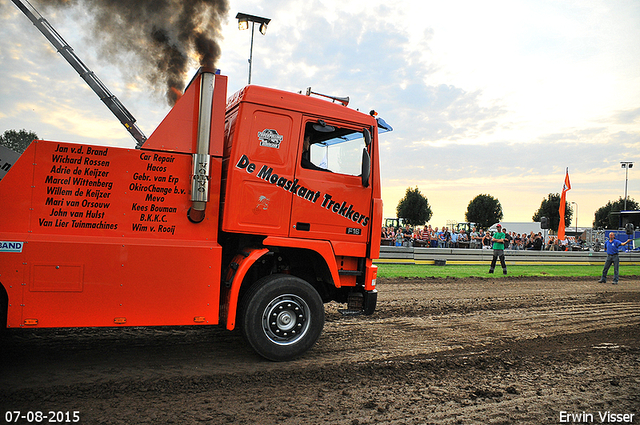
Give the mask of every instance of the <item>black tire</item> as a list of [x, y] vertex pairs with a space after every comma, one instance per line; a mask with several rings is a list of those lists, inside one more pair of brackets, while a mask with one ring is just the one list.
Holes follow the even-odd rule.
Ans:
[[317, 291], [307, 282], [295, 276], [280, 274], [274, 274], [259, 279], [242, 298], [239, 311], [239, 326], [245, 339], [258, 354], [269, 360], [276, 361], [284, 361], [291, 360], [303, 354], [313, 346], [321, 334], [324, 324], [324, 306], [321, 298]]

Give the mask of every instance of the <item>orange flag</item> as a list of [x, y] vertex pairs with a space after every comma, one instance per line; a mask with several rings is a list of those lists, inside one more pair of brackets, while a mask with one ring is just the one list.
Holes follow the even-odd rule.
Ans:
[[557, 235], [558, 235], [558, 240], [565, 240], [565, 218], [566, 196], [566, 192], [571, 189], [568, 171], [568, 166], [566, 170], [566, 175], [561, 196], [559, 211], [560, 218]]

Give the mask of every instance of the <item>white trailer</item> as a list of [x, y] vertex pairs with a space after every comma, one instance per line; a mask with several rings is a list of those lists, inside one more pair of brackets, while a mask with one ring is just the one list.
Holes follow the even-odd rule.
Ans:
[[513, 232], [521, 234], [523, 233], [530, 234], [530, 232], [534, 232], [536, 235], [539, 231], [546, 237], [546, 233], [541, 227], [540, 222], [499, 222], [501, 223], [496, 223], [489, 227], [489, 231], [495, 232], [497, 228], [497, 224], [501, 224], [503, 229], [509, 232]]

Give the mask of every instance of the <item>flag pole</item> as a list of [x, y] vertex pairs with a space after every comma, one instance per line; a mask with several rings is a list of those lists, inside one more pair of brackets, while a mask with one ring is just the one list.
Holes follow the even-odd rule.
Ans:
[[559, 223], [557, 235], [558, 235], [558, 240], [565, 240], [565, 220], [566, 198], [566, 192], [571, 189], [568, 171], [568, 166], [566, 169], [566, 173], [560, 201], [559, 214], [560, 218]]

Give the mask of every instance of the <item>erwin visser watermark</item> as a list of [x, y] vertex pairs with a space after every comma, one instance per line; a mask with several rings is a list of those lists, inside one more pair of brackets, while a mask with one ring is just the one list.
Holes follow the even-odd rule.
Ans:
[[560, 411], [559, 418], [561, 423], [633, 423], [636, 415], [635, 413], [616, 413], [609, 411], [599, 411], [595, 413], [584, 412], [574, 412]]

